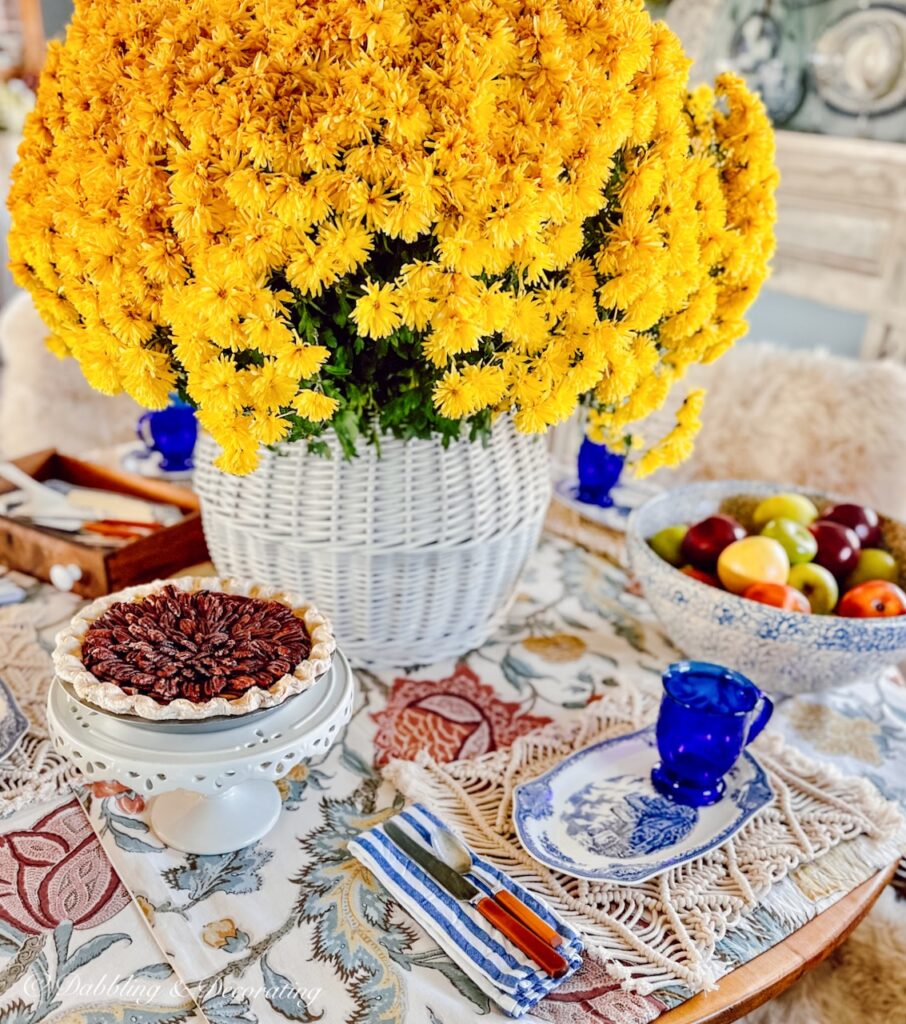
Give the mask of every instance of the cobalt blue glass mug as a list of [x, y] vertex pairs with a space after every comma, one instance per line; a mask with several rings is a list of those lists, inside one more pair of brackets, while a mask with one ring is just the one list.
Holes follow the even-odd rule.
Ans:
[[603, 444], [599, 444], [585, 436], [579, 451], [577, 463], [578, 477], [578, 499], [583, 502], [607, 508], [614, 504], [611, 492], [619, 479], [625, 463], [625, 456], [612, 451]]
[[146, 413], [139, 418], [137, 425], [137, 435], [145, 444], [149, 454], [154, 451], [160, 454], [160, 469], [167, 472], [184, 472], [193, 468], [192, 458], [197, 438], [197, 422], [193, 408], [181, 400], [175, 393], [170, 396], [170, 405], [165, 409]]
[[670, 665], [663, 676], [664, 693], [656, 728], [657, 745], [661, 760], [652, 771], [652, 782], [658, 791], [679, 803], [694, 806], [710, 805], [721, 799], [726, 789], [724, 777], [737, 761], [747, 744], [754, 740], [768, 722], [773, 711], [773, 703], [753, 682], [741, 674], [725, 667], [704, 662], [684, 661]]

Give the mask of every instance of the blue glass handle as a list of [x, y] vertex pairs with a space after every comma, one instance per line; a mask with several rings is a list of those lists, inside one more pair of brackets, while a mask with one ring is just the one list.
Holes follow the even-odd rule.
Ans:
[[754, 713], [754, 720], [749, 728], [746, 741], [746, 745], [752, 742], [762, 731], [772, 716], [774, 709], [774, 705], [771, 699], [762, 692], [759, 704]]
[[136, 432], [137, 436], [145, 445], [151, 451], [154, 447], [153, 439], [150, 435], [150, 429], [148, 425], [153, 412], [146, 412], [139, 417], [136, 426]]

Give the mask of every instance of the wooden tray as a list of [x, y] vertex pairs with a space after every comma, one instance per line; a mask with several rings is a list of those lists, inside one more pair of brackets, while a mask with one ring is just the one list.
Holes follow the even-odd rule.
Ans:
[[[198, 497], [188, 488], [97, 465], [70, 457], [50, 449], [14, 460], [16, 465], [38, 480], [60, 479], [76, 485], [101, 489], [174, 505], [185, 513], [180, 522], [117, 547], [90, 546], [60, 532], [24, 524], [0, 515], [0, 563], [43, 580], [49, 580], [51, 568], [56, 564], [77, 565], [82, 569], [82, 578], [73, 585], [74, 592], [86, 597], [102, 596], [132, 585], [175, 574], [181, 569], [208, 560], [208, 554], [201, 526]], [[0, 479], [0, 494], [15, 490], [12, 485]]]

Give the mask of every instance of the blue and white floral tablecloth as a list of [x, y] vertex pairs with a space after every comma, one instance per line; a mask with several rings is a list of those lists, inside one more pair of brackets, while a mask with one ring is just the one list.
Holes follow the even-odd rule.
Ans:
[[[136, 908], [141, 909], [160, 947], [159, 963], [172, 964], [211, 1024], [276, 1024], [285, 1020], [361, 1024], [403, 1021], [456, 1024], [481, 1014], [492, 1020], [504, 1019], [441, 950], [434, 946], [347, 851], [348, 840], [392, 813], [400, 798], [379, 776], [383, 763], [427, 749], [438, 762], [473, 756], [507, 746], [518, 736], [628, 687], [657, 695], [662, 668], [677, 655], [618, 565], [564, 542], [547, 539], [531, 562], [508, 623], [491, 642], [460, 660], [393, 676], [360, 672], [361, 699], [349, 728], [327, 756], [296, 768], [279, 785], [286, 809], [273, 833], [254, 846], [230, 855], [201, 858], [166, 850], [149, 831], [143, 798], [114, 783], [94, 785], [81, 793], [108, 856], [134, 899], [115, 910], [116, 928], [132, 938], [127, 974], [154, 964]], [[812, 756], [833, 761], [846, 773], [865, 776], [906, 808], [906, 689], [894, 670], [878, 682], [781, 703], [773, 725]], [[853, 887], [851, 872], [836, 877], [833, 850], [819, 872], [792, 873], [754, 911], [759, 927], [729, 932], [716, 949], [728, 970], [774, 944]], [[535, 1012], [538, 1018], [558, 1023], [643, 1024], [689, 996], [680, 989], [642, 995], [623, 992], [598, 965], [590, 964]], [[47, 651], [56, 624], [72, 612], [66, 600], [40, 587], [19, 610], [7, 609], [20, 629], [37, 607], [38, 642]], [[23, 938], [0, 912], [0, 972], [15, 962]], [[9, 658], [0, 646], [0, 677], [35, 671], [35, 647]], [[15, 990], [0, 994], [2, 1024], [31, 1024], [34, 1015], [2, 1016]], [[172, 1007], [129, 1018], [152, 1024], [178, 1019]]]

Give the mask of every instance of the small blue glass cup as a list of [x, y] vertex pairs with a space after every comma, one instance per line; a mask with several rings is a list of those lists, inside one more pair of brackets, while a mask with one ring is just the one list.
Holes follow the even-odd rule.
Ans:
[[580, 447], [577, 464], [578, 474], [578, 499], [582, 502], [606, 508], [611, 507], [614, 503], [611, 493], [619, 479], [625, 463], [625, 456], [612, 451], [603, 444], [599, 444], [586, 437]]
[[741, 755], [744, 749], [764, 728], [773, 713], [773, 703], [753, 682], [741, 674], [719, 665], [694, 661], [671, 664], [663, 675], [664, 694], [656, 727], [657, 746], [661, 759], [651, 772], [652, 783], [659, 792], [679, 803], [698, 807], [713, 804], [723, 797], [726, 787], [724, 777]]
[[138, 419], [137, 434], [146, 446], [148, 455], [155, 451], [160, 454], [160, 469], [166, 472], [185, 472], [193, 467], [192, 458], [197, 438], [198, 426], [193, 408], [181, 400], [175, 393], [170, 396], [170, 405], [162, 410], [145, 413]]

